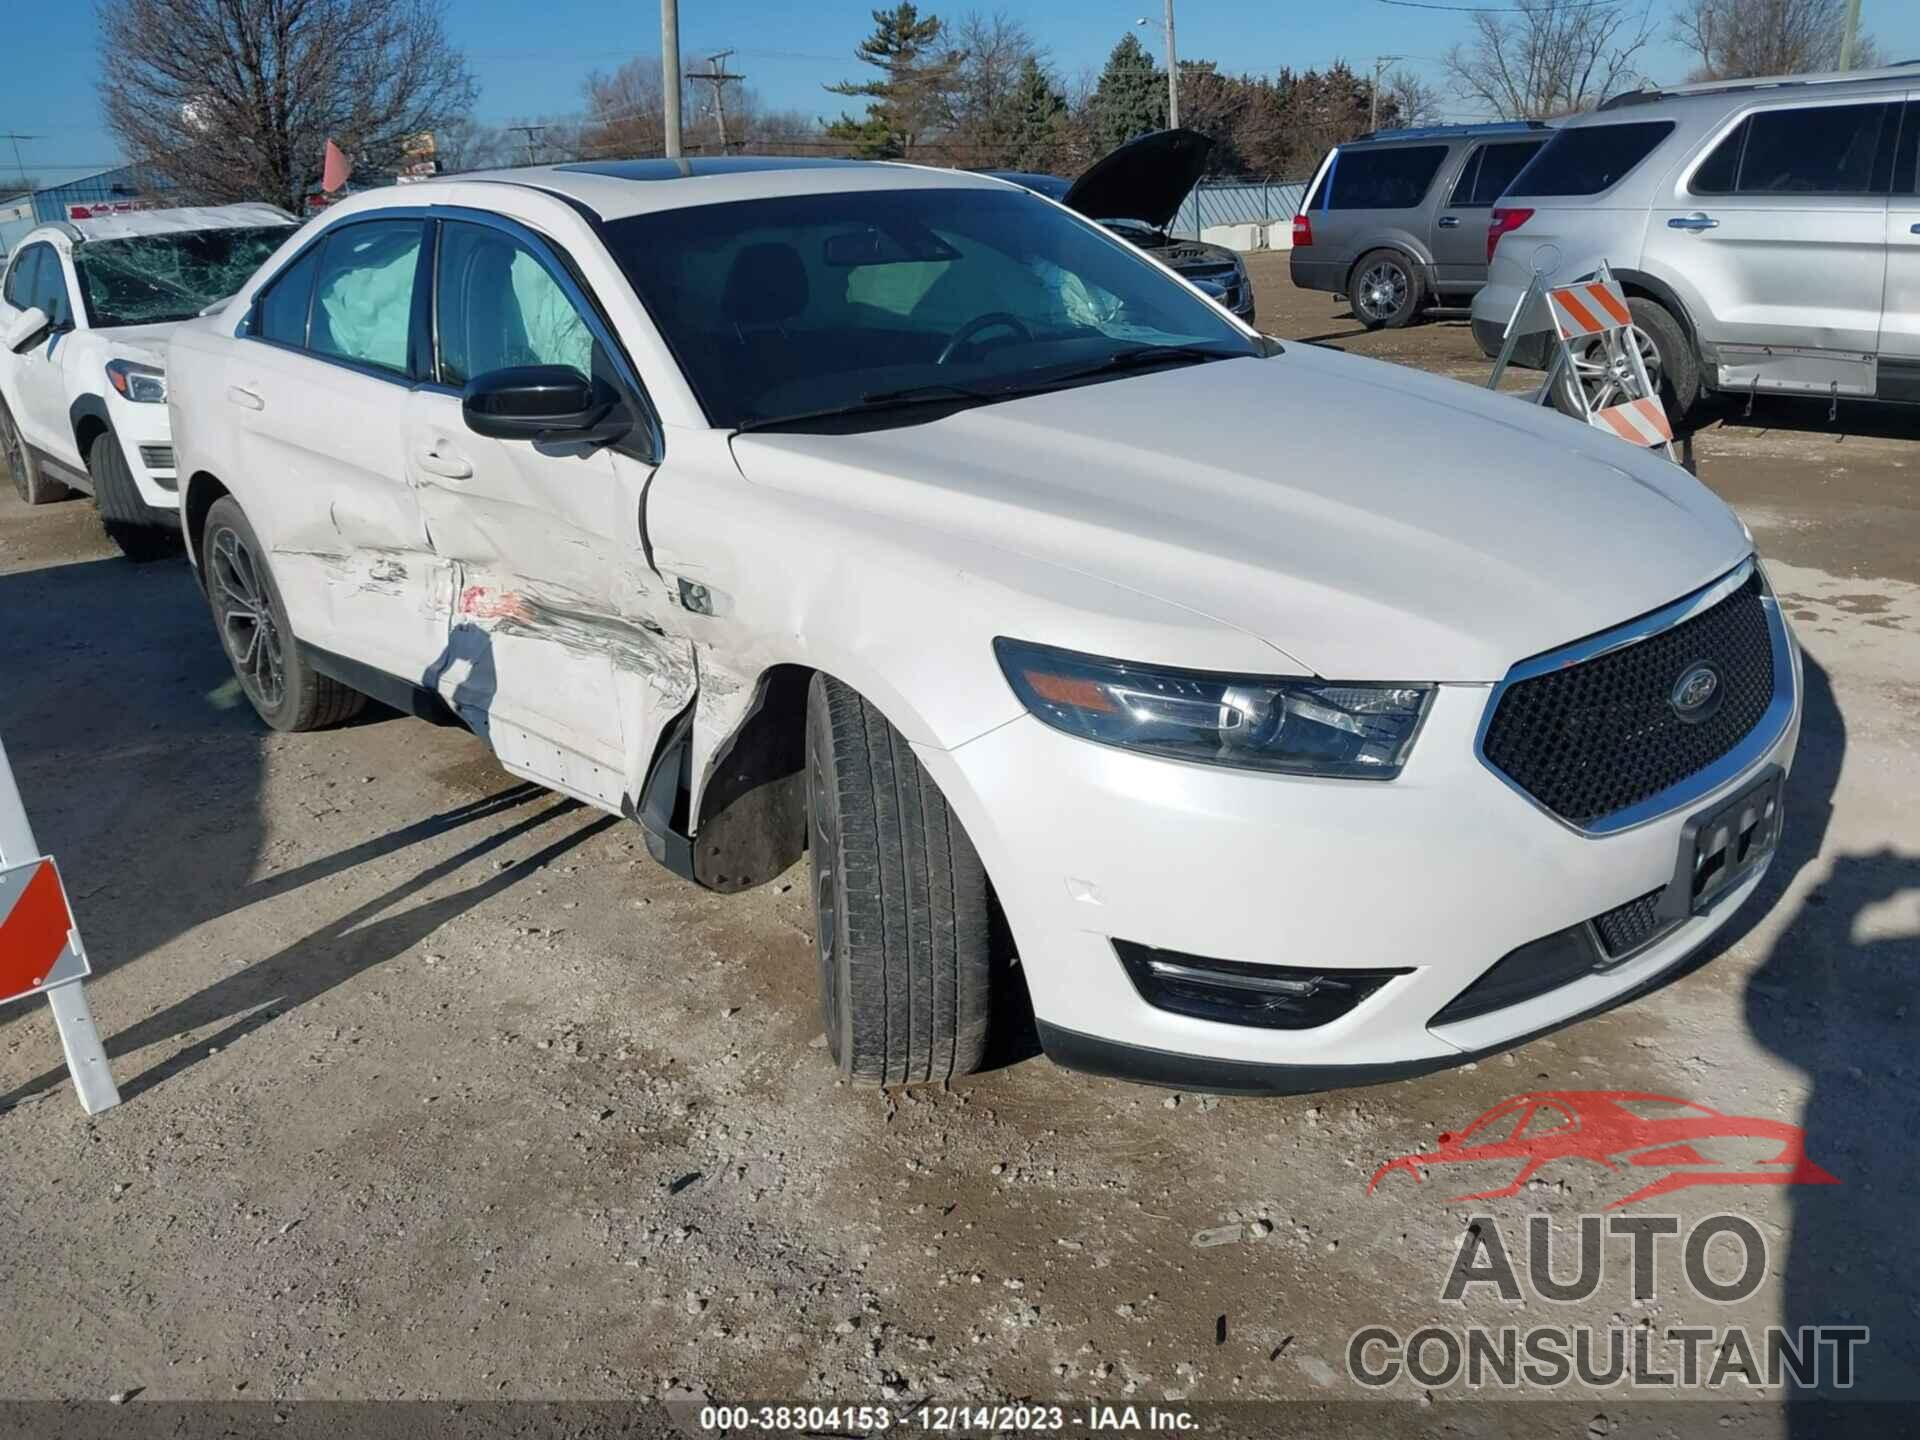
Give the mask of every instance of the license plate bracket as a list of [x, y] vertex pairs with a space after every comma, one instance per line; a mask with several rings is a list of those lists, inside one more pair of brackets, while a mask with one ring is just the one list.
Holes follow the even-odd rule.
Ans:
[[1771, 765], [1758, 778], [1735, 795], [1689, 818], [1683, 827], [1674, 874], [1657, 905], [1661, 928], [1709, 911], [1750, 876], [1772, 854], [1781, 832], [1784, 771]]

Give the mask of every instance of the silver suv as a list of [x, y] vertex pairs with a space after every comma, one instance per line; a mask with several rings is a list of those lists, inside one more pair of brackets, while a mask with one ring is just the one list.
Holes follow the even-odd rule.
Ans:
[[1493, 203], [1544, 143], [1549, 132], [1541, 121], [1381, 130], [1336, 147], [1322, 160], [1301, 210], [1294, 218], [1290, 272], [1294, 285], [1350, 298], [1355, 316], [1369, 329], [1407, 325], [1429, 303], [1463, 306], [1487, 279], [1486, 233]]
[[[1623, 95], [1565, 124], [1501, 196], [1489, 233], [1490, 278], [1472, 306], [1474, 338], [1490, 356], [1535, 271], [1560, 282], [1591, 276], [1605, 260], [1626, 289], [1644, 353], [1676, 420], [1707, 390], [1920, 400], [1920, 197], [1916, 197], [1916, 152], [1920, 147], [1920, 69], [1913, 64], [1876, 71], [1711, 83]], [[1617, 377], [1577, 350], [1575, 375], [1558, 380], [1555, 400], [1572, 409], [1571, 384], [1581, 383], [1593, 403], [1613, 403]], [[1543, 369], [1549, 349], [1541, 335], [1520, 347], [1517, 362]]]

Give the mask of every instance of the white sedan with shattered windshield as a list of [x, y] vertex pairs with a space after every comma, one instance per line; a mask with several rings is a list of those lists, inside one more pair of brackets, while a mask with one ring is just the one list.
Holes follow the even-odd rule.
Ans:
[[171, 401], [189, 543], [234, 671], [265, 723], [289, 731], [344, 720], [369, 696], [482, 735], [507, 770], [639, 823], [654, 857], [700, 886], [738, 891], [810, 857], [823, 1017], [832, 1055], [850, 1076], [885, 1084], [946, 1078], [980, 1064], [996, 1018], [1029, 997], [1045, 1050], [1066, 1065], [1202, 1090], [1281, 1091], [1392, 1078], [1459, 1062], [1653, 988], [1710, 940], [1757, 887], [1775, 849], [1801, 705], [1799, 654], [1741, 522], [1680, 468], [1547, 412], [1396, 367], [1260, 337], [1160, 264], [1063, 207], [996, 179], [905, 166], [737, 158], [568, 165], [433, 182], [354, 197], [294, 235], [223, 313], [184, 326], [173, 343]]
[[78, 206], [76, 218], [31, 230], [16, 247], [0, 283], [0, 456], [21, 499], [35, 505], [63, 498], [74, 488], [92, 495], [108, 535], [133, 559], [177, 552], [177, 480], [166, 412], [166, 348], [176, 324], [235, 293], [291, 232], [292, 217], [267, 205], [232, 205], [93, 214]]

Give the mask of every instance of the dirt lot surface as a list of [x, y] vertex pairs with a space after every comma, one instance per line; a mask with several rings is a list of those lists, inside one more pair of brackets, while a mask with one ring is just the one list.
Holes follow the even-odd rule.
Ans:
[[[43, 847], [59, 854], [98, 973], [89, 990], [126, 1104], [92, 1120], [74, 1102], [44, 1005], [0, 1013], [0, 1396], [95, 1398], [646, 1398], [676, 1390], [729, 1398], [1332, 1399], [1368, 1394], [1347, 1375], [1348, 1338], [1363, 1325], [1867, 1325], [1855, 1395], [1920, 1399], [1920, 1253], [1914, 1248], [1920, 1097], [1920, 414], [1775, 405], [1715, 412], [1687, 443], [1696, 472], [1748, 519], [1806, 647], [1809, 697], [1783, 856], [1709, 963], [1649, 998], [1463, 1070], [1389, 1086], [1292, 1099], [1217, 1099], [1081, 1078], [1012, 1043], [1006, 1064], [950, 1088], [883, 1094], [841, 1086], [819, 1037], [804, 870], [739, 898], [704, 895], [648, 862], [637, 829], [512, 781], [473, 737], [380, 712], [330, 733], [271, 737], [239, 697], [185, 564], [128, 565], [101, 543], [85, 500], [31, 511], [0, 498], [0, 724]], [[1751, 1297], [1727, 1306], [1690, 1295], [1670, 1266], [1652, 1299], [1635, 1301], [1625, 1251], [1611, 1241], [1598, 1293], [1573, 1304], [1440, 1294], [1471, 1217], [1492, 1214], [1515, 1246], [1531, 1213], [1552, 1216], [1556, 1272], [1572, 1272], [1580, 1222], [1642, 1182], [1588, 1162], [1558, 1162], [1502, 1200], [1449, 1199], [1510, 1181], [1515, 1165], [1367, 1184], [1376, 1167], [1530, 1090], [1640, 1090], [1805, 1127], [1807, 1151], [1840, 1185], [1683, 1189], [1635, 1212], [1749, 1216], [1767, 1243], [1767, 1272]], [[1478, 382], [1487, 370], [1460, 320], [1367, 336], [1332, 297], [1292, 291], [1280, 256], [1254, 261], [1264, 328]], [[1386, 1396], [1445, 1404], [1463, 1392], [1400, 1378]], [[1617, 1388], [1587, 1401], [1583, 1418], [1623, 1402]], [[1736, 1375], [1712, 1400], [1754, 1395]]]

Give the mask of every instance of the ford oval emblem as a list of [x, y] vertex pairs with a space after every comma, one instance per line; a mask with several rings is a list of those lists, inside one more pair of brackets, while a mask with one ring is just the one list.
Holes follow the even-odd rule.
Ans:
[[1720, 692], [1720, 677], [1710, 665], [1698, 664], [1687, 669], [1676, 682], [1669, 697], [1672, 708], [1681, 719], [1691, 721], [1705, 718]]

